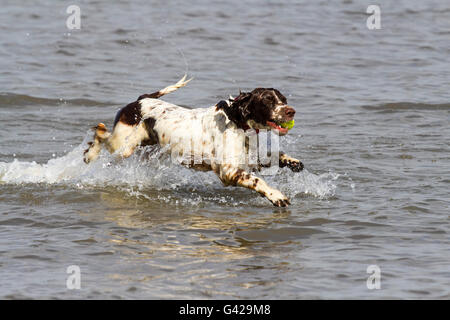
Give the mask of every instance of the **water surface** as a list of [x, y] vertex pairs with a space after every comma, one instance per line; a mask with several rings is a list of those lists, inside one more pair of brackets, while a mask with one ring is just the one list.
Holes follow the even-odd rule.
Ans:
[[[450, 3], [446, 1], [381, 1], [382, 30], [367, 30], [367, 1], [242, 1], [151, 2], [115, 3], [104, 1], [79, 1], [82, 15], [81, 30], [66, 29], [66, 4], [42, 0], [34, 2], [5, 1], [0, 12], [0, 204], [0, 299], [34, 298], [39, 299], [160, 299], [259, 299], [450, 298], [450, 219], [449, 210], [450, 158], [448, 141], [450, 136]], [[237, 92], [263, 86], [278, 88], [297, 109], [296, 125], [281, 142], [282, 149], [305, 163], [305, 172], [294, 174], [284, 168], [266, 180], [289, 196], [293, 204], [286, 210], [272, 207], [270, 203], [249, 190], [224, 187], [212, 173], [201, 173], [172, 165], [167, 159], [155, 157], [143, 161], [138, 154], [120, 163], [104, 153], [98, 162], [86, 166], [80, 158], [92, 134], [90, 127], [101, 121], [111, 127], [116, 110], [145, 93], [152, 92], [178, 80], [186, 72], [196, 80], [164, 100], [191, 107], [207, 107]], [[66, 268], [77, 264], [81, 270], [81, 290], [66, 289]], [[382, 274], [380, 290], [369, 290], [366, 285], [368, 265], [379, 265]]]

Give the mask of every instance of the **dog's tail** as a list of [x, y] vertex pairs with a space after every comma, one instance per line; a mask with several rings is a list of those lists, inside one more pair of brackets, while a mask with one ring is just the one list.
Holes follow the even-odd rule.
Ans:
[[152, 98], [156, 99], [160, 97], [175, 91], [180, 88], [186, 86], [187, 83], [193, 79], [193, 78], [186, 80], [187, 75], [185, 74], [178, 82], [172, 85], [165, 87], [165, 88], [158, 91], [150, 94], [146, 94], [139, 96], [138, 100], [139, 100], [147, 98]]

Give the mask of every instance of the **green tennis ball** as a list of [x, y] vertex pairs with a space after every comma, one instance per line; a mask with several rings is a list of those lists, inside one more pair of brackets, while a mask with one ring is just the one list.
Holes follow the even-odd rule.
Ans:
[[286, 122], [280, 124], [281, 127], [289, 130], [293, 128], [295, 123], [295, 121], [293, 120]]

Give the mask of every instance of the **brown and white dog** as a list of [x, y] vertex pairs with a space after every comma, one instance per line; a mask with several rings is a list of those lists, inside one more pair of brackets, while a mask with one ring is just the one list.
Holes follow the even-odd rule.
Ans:
[[[142, 95], [135, 101], [122, 108], [116, 115], [113, 131], [109, 133], [104, 124], [100, 122], [95, 128], [94, 141], [89, 143], [89, 147], [84, 154], [84, 161], [88, 163], [96, 160], [103, 145], [109, 152], [125, 158], [130, 156], [138, 146], [153, 145], [167, 146], [173, 155], [184, 154], [183, 164], [194, 169], [214, 171], [225, 185], [240, 186], [254, 190], [277, 206], [285, 207], [290, 204], [288, 198], [279, 191], [271, 187], [262, 179], [250, 173], [251, 171], [260, 170], [262, 166], [259, 161], [252, 165], [242, 160], [249, 151], [249, 145], [246, 141], [247, 131], [255, 131], [257, 137], [260, 130], [269, 130], [283, 136], [289, 131], [278, 124], [293, 120], [295, 112], [293, 108], [287, 105], [287, 100], [278, 90], [270, 88], [257, 88], [250, 92], [241, 92], [237, 97], [222, 101], [210, 108], [189, 109], [168, 103], [157, 99], [186, 85], [190, 81], [184, 76], [179, 82], [154, 93]], [[289, 167], [292, 171], [297, 172], [303, 170], [303, 163], [280, 152], [277, 165], [281, 167]]]

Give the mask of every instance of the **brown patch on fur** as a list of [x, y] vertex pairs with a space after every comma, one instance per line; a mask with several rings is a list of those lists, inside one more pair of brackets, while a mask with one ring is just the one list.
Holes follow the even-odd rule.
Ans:
[[210, 171], [211, 169], [211, 165], [205, 162], [200, 163], [202, 164], [192, 164], [187, 167], [200, 171]]
[[138, 124], [141, 120], [142, 119], [141, 112], [141, 106], [139, 101], [135, 101], [122, 108], [116, 115], [114, 123], [114, 127], [116, 126], [117, 122], [121, 122], [128, 125], [134, 125]]
[[97, 132], [101, 131], [99, 132], [103, 132], [107, 131], [106, 126], [102, 123], [100, 123], [98, 124], [91, 129], [98, 131]]
[[94, 127], [95, 129], [94, 140], [97, 140], [102, 141], [108, 138], [109, 136], [109, 134], [106, 127], [103, 123], [99, 123], [98, 125]]
[[159, 140], [157, 132], [154, 129], [154, 128], [156, 121], [154, 118], [148, 118], [144, 120], [145, 127], [149, 137], [150, 143], [151, 144], [159, 144]]
[[236, 186], [238, 181], [242, 178], [242, 176], [245, 171], [241, 169], [238, 169], [235, 174], [233, 174], [230, 178], [230, 183], [231, 185]]
[[147, 98], [151, 98], [156, 99], [164, 95], [165, 94], [163, 94], [159, 91], [149, 94], [144, 94], [138, 97], [137, 101]]
[[216, 112], [222, 109], [224, 109], [228, 107], [228, 103], [226, 101], [222, 100], [220, 101], [216, 104], [215, 112], [216, 110]]

